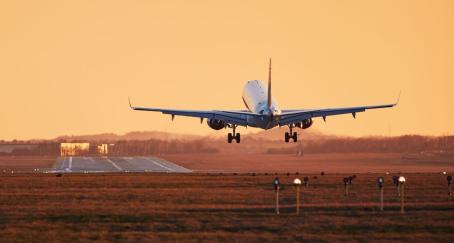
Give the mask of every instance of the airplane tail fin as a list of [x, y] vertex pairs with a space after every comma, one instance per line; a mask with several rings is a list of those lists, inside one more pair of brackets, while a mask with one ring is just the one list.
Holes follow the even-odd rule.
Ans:
[[269, 65], [268, 82], [268, 98], [267, 102], [268, 108], [271, 108], [272, 102], [271, 84], [271, 57], [269, 61]]

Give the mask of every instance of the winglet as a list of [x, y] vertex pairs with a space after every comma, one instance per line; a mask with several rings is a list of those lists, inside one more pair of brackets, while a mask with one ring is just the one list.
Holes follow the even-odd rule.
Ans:
[[400, 89], [398, 97], [395, 103], [393, 104], [396, 105], [399, 103], [401, 94], [401, 90]]
[[134, 110], [134, 108], [131, 104], [130, 98], [128, 96], [129, 107]]
[[267, 105], [268, 103], [268, 108], [271, 108], [272, 102], [271, 84], [271, 57], [269, 60], [269, 65], [268, 82], [268, 100]]

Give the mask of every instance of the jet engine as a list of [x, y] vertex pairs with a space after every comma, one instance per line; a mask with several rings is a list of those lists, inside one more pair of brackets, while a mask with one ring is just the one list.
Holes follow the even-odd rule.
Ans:
[[302, 129], [306, 129], [310, 127], [313, 123], [313, 121], [310, 117], [309, 119], [306, 119], [302, 121]]
[[313, 121], [310, 117], [309, 119], [306, 119], [300, 122], [295, 124], [295, 126], [300, 128], [305, 129], [309, 128], [313, 123]]
[[226, 125], [224, 121], [215, 119], [208, 119], [207, 122], [208, 126], [213, 129], [215, 130], [219, 130], [225, 127], [225, 125]]

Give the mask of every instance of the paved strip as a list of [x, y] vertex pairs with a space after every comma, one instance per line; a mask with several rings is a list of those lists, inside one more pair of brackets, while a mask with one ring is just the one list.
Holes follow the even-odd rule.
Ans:
[[106, 172], [119, 172], [118, 168], [104, 158], [100, 157], [61, 157], [56, 159], [55, 172], [97, 172], [101, 171]]
[[67, 158], [65, 157], [60, 157], [58, 158], [57, 159], [55, 165], [55, 170], [64, 170], [65, 166], [65, 163]]
[[105, 160], [112, 164], [118, 171], [122, 171], [123, 169], [120, 167], [114, 162], [108, 158], [105, 158]]
[[72, 162], [73, 158], [71, 156], [69, 159], [68, 168], [70, 172], [72, 167]]
[[142, 157], [112, 157], [110, 159], [120, 166], [126, 171], [129, 172], [148, 172], [150, 171], [155, 172], [169, 172], [169, 170], [151, 162], [147, 160]]
[[100, 171], [104, 171], [117, 172], [118, 170], [110, 163], [103, 158], [101, 157], [75, 157], [74, 156], [73, 161], [72, 171], [77, 172], [81, 172]]
[[65, 157], [61, 166], [62, 171], [65, 167], [65, 163], [67, 159], [66, 157]]
[[172, 173], [191, 172], [191, 170], [161, 159], [153, 157], [74, 157], [60, 157], [56, 159], [55, 167], [53, 171], [56, 172], [77, 172], [81, 173], [100, 172], [165, 172]]
[[150, 161], [155, 164], [169, 171], [173, 172], [176, 170], [173, 170], [173, 169], [166, 166], [158, 162], [154, 159], [154, 160], [150, 158], [144, 158], [149, 161]]
[[155, 157], [149, 157], [148, 159], [155, 161], [162, 165], [167, 167], [172, 168], [173, 171], [178, 172], [191, 172], [193, 171], [186, 168], [173, 163], [163, 159]]

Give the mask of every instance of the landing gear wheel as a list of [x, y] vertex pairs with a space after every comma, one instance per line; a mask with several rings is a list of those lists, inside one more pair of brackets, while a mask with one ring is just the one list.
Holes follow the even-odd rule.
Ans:
[[289, 132], [285, 132], [285, 142], [288, 143], [292, 138], [293, 142], [297, 142], [298, 138], [298, 136], [296, 132], [293, 132], [294, 125], [292, 124], [289, 125], [289, 130], [290, 130]]
[[233, 133], [228, 133], [228, 143], [232, 143], [233, 140], [236, 140], [236, 143], [240, 143], [241, 139], [241, 137], [240, 133], [236, 133], [235, 131], [236, 129], [236, 125], [232, 125], [233, 131]]
[[294, 142], [297, 142], [298, 138], [297, 134], [298, 133], [294, 132], [292, 137]]
[[228, 143], [232, 143], [233, 137], [231, 133], [228, 133]]

